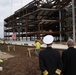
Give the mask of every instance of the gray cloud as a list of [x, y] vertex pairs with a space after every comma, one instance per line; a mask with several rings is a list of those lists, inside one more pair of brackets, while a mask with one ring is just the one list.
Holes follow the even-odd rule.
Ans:
[[2, 7], [8, 6], [8, 3], [10, 6], [10, 0], [0, 0], [0, 6], [4, 6]]

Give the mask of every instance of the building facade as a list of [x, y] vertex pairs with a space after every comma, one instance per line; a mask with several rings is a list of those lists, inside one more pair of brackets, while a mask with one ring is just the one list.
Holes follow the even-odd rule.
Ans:
[[4, 19], [4, 38], [7, 40], [11, 39], [12, 35], [12, 34], [16, 34], [16, 40], [23, 40], [25, 38], [26, 40], [31, 39], [29, 40], [42, 39], [45, 35], [49, 34], [53, 35], [55, 37], [55, 41], [60, 41], [58, 42], [65, 41], [69, 38], [74, 38], [72, 39], [76, 40], [76, 31], [75, 27], [76, 29], [76, 23], [75, 25], [76, 19], [75, 20], [76, 12], [76, 1], [74, 0], [33, 0], [33, 1], [29, 3], [20, 9], [14, 12], [14, 14], [13, 14], [8, 17]]

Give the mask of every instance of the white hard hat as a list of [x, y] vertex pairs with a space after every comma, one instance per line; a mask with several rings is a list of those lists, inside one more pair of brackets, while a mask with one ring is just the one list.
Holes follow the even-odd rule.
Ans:
[[43, 42], [46, 44], [51, 44], [53, 42], [54, 38], [52, 35], [47, 35], [43, 38]]

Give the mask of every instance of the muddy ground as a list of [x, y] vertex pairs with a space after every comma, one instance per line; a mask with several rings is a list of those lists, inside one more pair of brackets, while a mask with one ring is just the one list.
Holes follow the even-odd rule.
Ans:
[[5, 45], [4, 48], [5, 49], [1, 51], [4, 52], [5, 52], [10, 54], [14, 56], [13, 58], [10, 58], [3, 61], [5, 62], [1, 63], [0, 64], [3, 68], [3, 70], [4, 71], [0, 72], [0, 75], [40, 75], [40, 72], [39, 66], [38, 62], [39, 64], [38, 59], [34, 53], [34, 51], [32, 51], [32, 57], [28, 57], [27, 54], [27, 47], [23, 46], [16, 46], [16, 50], [14, 51], [13, 52], [12, 48], [10, 52], [7, 51], [7, 45]]
[[[0, 71], [0, 75], [40, 75], [41, 73], [40, 69], [39, 68], [39, 61], [34, 52], [35, 51], [30, 52], [32, 53], [32, 57], [28, 57], [27, 54], [27, 48], [29, 47], [23, 46], [17, 46], [16, 44], [15, 48], [16, 46], [16, 50], [14, 52], [11, 47], [11, 51], [8, 52], [7, 47], [9, 45], [4, 45], [3, 50], [1, 50], [2, 48], [1, 47], [3, 46], [0, 45], [0, 50], [3, 52], [9, 53], [10, 54], [14, 56], [14, 57], [4, 60], [4, 62], [2, 63], [0, 63], [0, 67], [1, 65], [3, 67], [3, 71], [1, 73]], [[59, 52], [62, 53], [62, 51]]]

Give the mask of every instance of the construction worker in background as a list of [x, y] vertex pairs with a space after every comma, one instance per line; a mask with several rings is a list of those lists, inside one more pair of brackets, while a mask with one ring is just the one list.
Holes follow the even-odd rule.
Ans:
[[2, 40], [2, 44], [4, 44], [4, 40]]
[[35, 46], [35, 53], [38, 57], [39, 56], [40, 50], [40, 45], [41, 47], [40, 40], [37, 39], [35, 42], [36, 43], [32, 45]]
[[40, 75], [60, 75], [61, 74], [62, 66], [62, 62], [59, 51], [58, 50], [54, 50], [51, 46], [53, 44], [54, 38], [52, 35], [48, 35], [44, 37], [43, 40], [43, 41], [47, 46], [45, 49], [40, 51], [39, 56], [39, 63], [40, 69], [42, 74]]
[[1, 75], [1, 71], [3, 71], [3, 64], [4, 60], [2, 59], [0, 59], [0, 75]]
[[2, 47], [1, 51], [2, 50], [3, 52], [4, 48], [4, 40], [1, 41]]

